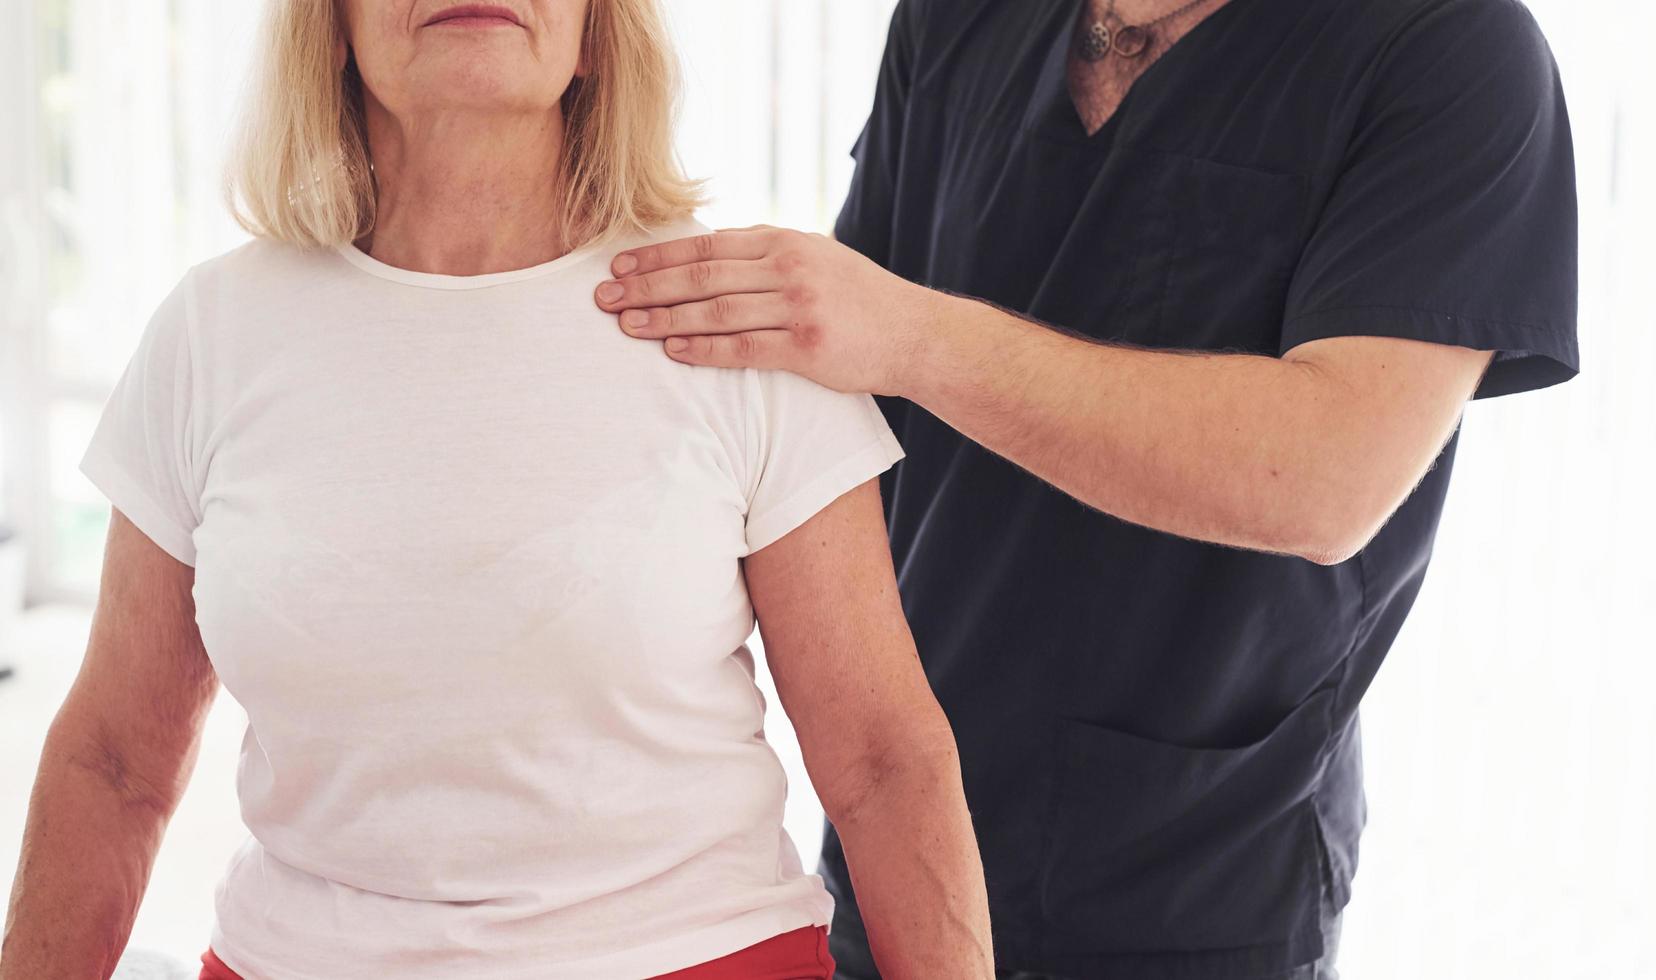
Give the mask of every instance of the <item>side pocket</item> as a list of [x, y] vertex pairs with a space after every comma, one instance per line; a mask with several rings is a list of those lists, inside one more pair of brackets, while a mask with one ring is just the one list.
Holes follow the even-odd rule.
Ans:
[[1060, 957], [1183, 952], [1234, 956], [1247, 949], [1257, 962], [1290, 955], [1317, 929], [1321, 880], [1318, 833], [1311, 797], [1318, 753], [1327, 735], [1331, 689], [1303, 701], [1261, 741], [1237, 748], [1193, 748], [1164, 743], [1070, 718], [1059, 722], [1057, 781], [1047, 847], [1040, 868], [1040, 889], [1049, 954]]

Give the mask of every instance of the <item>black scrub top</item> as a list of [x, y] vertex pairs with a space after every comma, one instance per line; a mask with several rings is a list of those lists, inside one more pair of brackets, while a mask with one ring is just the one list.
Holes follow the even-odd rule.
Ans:
[[[1576, 213], [1571, 139], [1557, 68], [1531, 14], [1515, 0], [1234, 0], [1191, 31], [1138, 80], [1111, 121], [1089, 137], [1068, 97], [1064, 68], [1083, 0], [901, 0], [895, 13], [872, 114], [853, 151], [858, 166], [835, 236], [905, 279], [976, 297], [1098, 340], [1150, 347], [1279, 355], [1305, 342], [1340, 335], [1380, 335], [1498, 351], [1478, 398], [1551, 385], [1576, 374]], [[908, 455], [882, 482], [901, 594], [930, 681], [954, 727], [986, 872], [1000, 966], [1080, 978], [1251, 978], [1313, 960], [1323, 950], [1318, 917], [1347, 903], [1364, 816], [1356, 709], [1422, 584], [1454, 457], [1453, 440], [1408, 500], [1358, 556], [1334, 566], [1190, 541], [1126, 523], [1084, 506], [905, 401], [879, 399]], [[839, 903], [834, 930], [860, 930], [842, 849], [830, 826], [821, 869]]]

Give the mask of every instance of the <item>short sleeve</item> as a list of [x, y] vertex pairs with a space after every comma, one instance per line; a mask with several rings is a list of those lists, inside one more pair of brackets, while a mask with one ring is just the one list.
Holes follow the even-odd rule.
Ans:
[[193, 532], [199, 523], [199, 495], [192, 462], [192, 360], [188, 331], [190, 277], [188, 273], [158, 307], [142, 333], [136, 349], [107, 400], [79, 464], [80, 471], [144, 534], [179, 562], [195, 565]]
[[1577, 374], [1577, 212], [1572, 140], [1558, 69], [1536, 22], [1516, 0], [1451, 0], [1424, 13], [1400, 32], [1378, 61], [1346, 158], [1292, 279], [1281, 351], [1312, 340], [1339, 335], [1392, 336], [1493, 351], [1497, 353], [1475, 396], [1484, 397], [1548, 386]]
[[785, 536], [845, 493], [882, 474], [903, 457], [903, 451], [870, 395], [840, 393], [789, 372], [747, 370], [746, 499], [746, 554], [752, 554]]
[[848, 193], [834, 228], [835, 239], [856, 250], [882, 266], [889, 266], [893, 216], [899, 161], [914, 60], [914, 36], [915, 0], [899, 0], [894, 11], [878, 76], [872, 110], [851, 151], [856, 164]]

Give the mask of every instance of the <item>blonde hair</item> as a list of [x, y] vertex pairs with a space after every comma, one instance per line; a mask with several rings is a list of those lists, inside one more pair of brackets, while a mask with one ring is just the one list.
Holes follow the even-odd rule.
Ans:
[[[370, 232], [375, 220], [375, 189], [365, 125], [362, 82], [352, 61], [339, 65], [336, 54], [346, 35], [340, 0], [271, 0], [264, 27], [262, 57], [230, 157], [224, 193], [232, 215], [249, 233], [306, 247], [349, 243]], [[572, 249], [628, 231], [661, 225], [689, 214], [703, 202], [701, 182], [686, 178], [673, 151], [672, 135], [679, 88], [678, 67], [657, 0], [589, 0], [583, 42], [588, 74], [573, 80], [562, 101], [566, 130], [559, 179], [564, 202], [563, 245]]]

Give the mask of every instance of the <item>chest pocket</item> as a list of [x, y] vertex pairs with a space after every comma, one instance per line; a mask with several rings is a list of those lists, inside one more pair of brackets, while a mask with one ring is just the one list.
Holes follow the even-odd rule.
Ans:
[[1159, 193], [1148, 207], [1152, 217], [1146, 227], [1163, 231], [1166, 239], [1146, 242], [1153, 271], [1145, 286], [1154, 291], [1150, 316], [1133, 319], [1123, 339], [1148, 346], [1278, 353], [1288, 286], [1303, 243], [1307, 180], [1301, 175], [1267, 171], [1183, 155], [1163, 154]]

